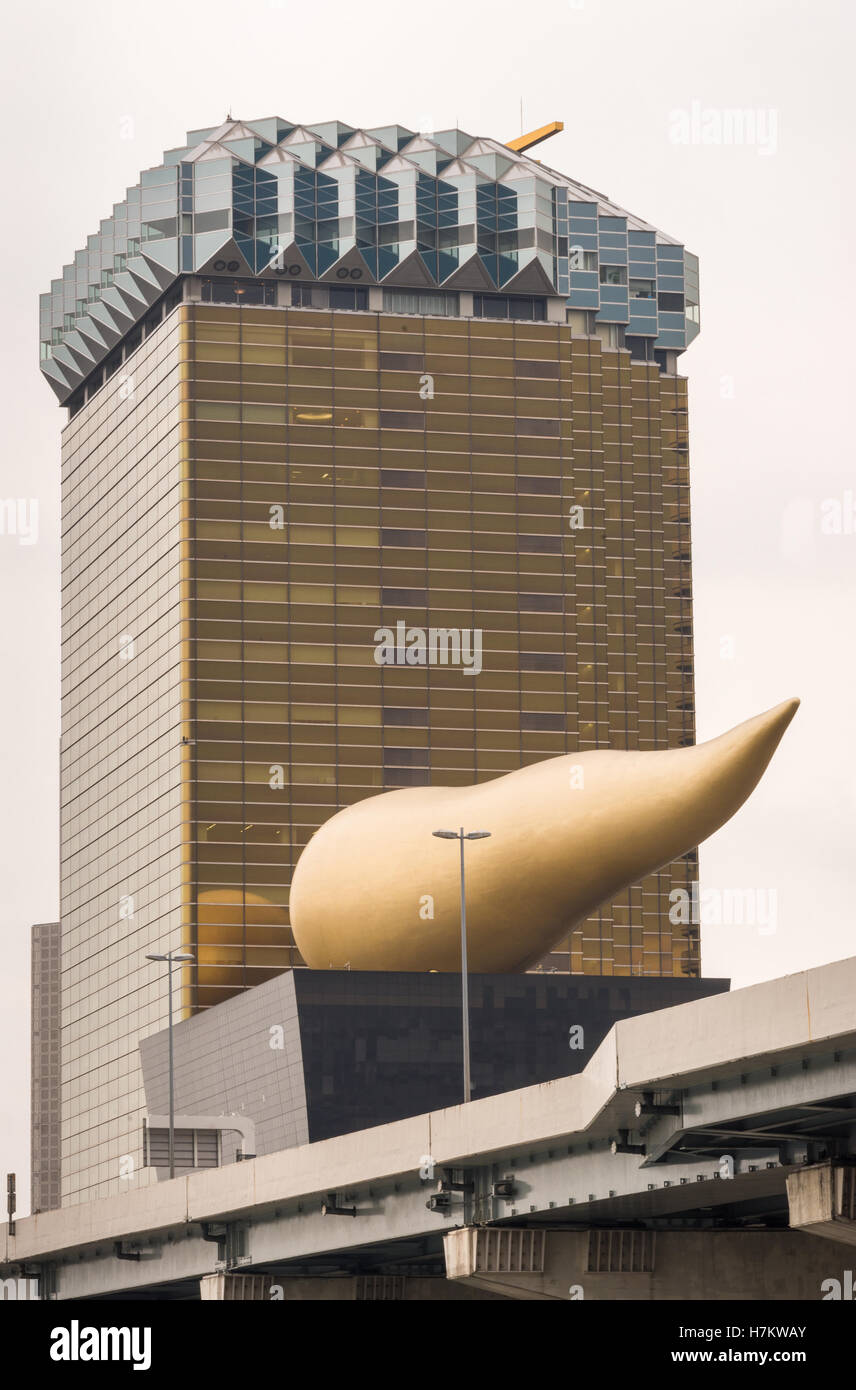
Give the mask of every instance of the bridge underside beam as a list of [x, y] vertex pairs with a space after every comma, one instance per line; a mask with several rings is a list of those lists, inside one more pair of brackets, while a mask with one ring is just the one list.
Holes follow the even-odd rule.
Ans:
[[447, 1278], [484, 1291], [522, 1300], [641, 1300], [821, 1300], [825, 1297], [824, 1284], [852, 1265], [852, 1249], [846, 1244], [835, 1245], [807, 1240], [801, 1232], [781, 1230], [731, 1231], [655, 1231], [639, 1229], [573, 1230], [464, 1227], [448, 1232], [444, 1240]]
[[214, 1273], [200, 1279], [200, 1291], [202, 1300], [275, 1302], [284, 1301], [460, 1301], [505, 1298], [510, 1295], [500, 1292], [484, 1291], [465, 1282], [452, 1282], [442, 1277], [393, 1276], [389, 1275], [345, 1277], [282, 1277], [267, 1275], [235, 1273]]

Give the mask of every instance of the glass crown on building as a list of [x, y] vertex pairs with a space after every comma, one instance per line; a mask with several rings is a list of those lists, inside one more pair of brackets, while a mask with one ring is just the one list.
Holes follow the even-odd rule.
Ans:
[[248, 122], [230, 119], [216, 128], [188, 132], [186, 145], [165, 153], [163, 164], [145, 172], [40, 299], [41, 369], [64, 403], [184, 274], [389, 286], [394, 288], [564, 297], [570, 309], [590, 311], [596, 322], [625, 325], [627, 333], [651, 339], [655, 348], [682, 351], [698, 331], [698, 260], [671, 238], [610, 202], [605, 196], [490, 138], [475, 138], [456, 128], [424, 135], [396, 125], [360, 131], [336, 121], [307, 128], [274, 117]]

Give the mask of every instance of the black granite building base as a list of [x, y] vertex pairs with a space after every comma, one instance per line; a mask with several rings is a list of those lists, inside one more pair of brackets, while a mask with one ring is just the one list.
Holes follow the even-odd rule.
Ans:
[[[302, 969], [284, 974], [180, 1024], [175, 1029], [176, 1113], [201, 1115], [239, 1114], [254, 1119], [258, 1154], [342, 1134], [456, 1104], [462, 1100], [461, 976], [427, 973], [320, 971]], [[554, 1079], [581, 1070], [616, 1021], [726, 991], [730, 982], [719, 979], [528, 974], [471, 976], [469, 982], [472, 1091], [474, 1099]], [[140, 1046], [149, 1113], [165, 1114], [168, 1094], [167, 1032], [147, 1038]], [[236, 1142], [227, 1135], [223, 1143], [223, 1162], [234, 1156]]]

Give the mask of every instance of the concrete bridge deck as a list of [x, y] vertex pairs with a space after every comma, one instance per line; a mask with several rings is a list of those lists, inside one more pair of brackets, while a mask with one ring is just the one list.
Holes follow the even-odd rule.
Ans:
[[[546, 1245], [586, 1238], [583, 1259], [592, 1262], [590, 1231], [638, 1231], [700, 1240], [753, 1234], [771, 1254], [770, 1276], [787, 1261], [782, 1292], [734, 1292], [754, 1276], [738, 1252], [731, 1255], [730, 1297], [820, 1297], [817, 1282], [827, 1264], [833, 1275], [852, 1229], [845, 1214], [801, 1221], [802, 1230], [789, 1229], [788, 1175], [797, 1182], [818, 1164], [842, 1172], [856, 1151], [856, 957], [791, 976], [617, 1023], [580, 1074], [142, 1188], [124, 1195], [19, 1219], [13, 1236], [0, 1225], [0, 1277], [37, 1277], [46, 1297], [199, 1297], [199, 1279], [213, 1273], [268, 1275], [285, 1289], [285, 1297], [359, 1296], [333, 1292], [333, 1282], [434, 1277], [439, 1283], [451, 1268], [443, 1237], [453, 1230], [513, 1229], [547, 1231]], [[459, 1279], [466, 1280], [467, 1256], [458, 1234], [447, 1241]], [[495, 1279], [480, 1296], [556, 1296], [505, 1292]], [[797, 1265], [805, 1271], [805, 1292], [796, 1293]], [[787, 1253], [795, 1240], [802, 1262]]]

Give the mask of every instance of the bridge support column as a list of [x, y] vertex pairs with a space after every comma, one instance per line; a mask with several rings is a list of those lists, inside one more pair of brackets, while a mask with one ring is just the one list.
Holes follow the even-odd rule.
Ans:
[[271, 1276], [263, 1274], [248, 1274], [221, 1272], [205, 1275], [200, 1280], [200, 1295], [202, 1300], [239, 1301], [270, 1301]]
[[788, 1174], [787, 1187], [791, 1228], [839, 1242], [856, 1245], [856, 1158], [825, 1161]]
[[802, 1232], [778, 1230], [670, 1230], [614, 1229], [580, 1230], [467, 1227], [448, 1232], [444, 1238], [447, 1278], [498, 1295], [521, 1300], [811, 1300], [828, 1298], [830, 1283], [855, 1265], [851, 1247], [807, 1240]]

